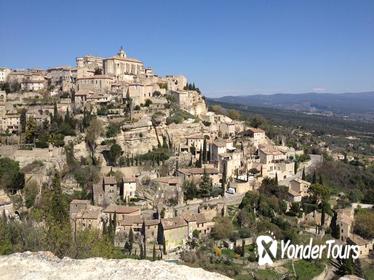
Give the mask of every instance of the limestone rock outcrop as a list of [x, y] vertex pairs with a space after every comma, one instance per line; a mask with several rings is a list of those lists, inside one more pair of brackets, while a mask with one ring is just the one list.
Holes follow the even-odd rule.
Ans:
[[80, 260], [67, 258], [60, 259], [49, 252], [39, 252], [35, 253], [27, 252], [22, 253], [18, 253], [6, 256], [0, 256], [0, 278], [10, 280], [16, 279], [19, 280], [29, 280], [33, 279], [44, 280], [48, 279], [61, 280], [69, 279], [80, 280], [104, 279], [107, 280], [127, 279], [138, 280], [159, 280], [157, 279], [166, 280], [171, 279], [175, 280], [184, 279], [206, 279], [223, 280], [228, 278], [219, 274], [206, 271], [200, 268], [191, 268], [187, 266], [161, 261], [157, 261], [153, 262], [145, 260], [122, 259], [118, 260], [97, 258], [81, 259]]

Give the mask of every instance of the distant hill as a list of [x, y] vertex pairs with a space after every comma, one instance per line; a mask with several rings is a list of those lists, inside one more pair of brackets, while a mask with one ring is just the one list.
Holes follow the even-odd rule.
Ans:
[[283, 94], [283, 93], [268, 95], [227, 96], [219, 98], [212, 98], [212, 100], [235, 104], [238, 104], [254, 106], [269, 107], [307, 112], [320, 112], [324, 113], [329, 112], [336, 114], [343, 115], [359, 114], [357, 115], [367, 114], [372, 116], [374, 113], [374, 92], [345, 93], [338, 94], [328, 93], [311, 93], [289, 94]]

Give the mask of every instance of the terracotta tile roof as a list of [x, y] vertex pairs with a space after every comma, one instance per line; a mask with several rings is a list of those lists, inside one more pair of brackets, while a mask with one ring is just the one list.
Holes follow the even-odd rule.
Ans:
[[265, 133], [265, 131], [259, 128], [250, 127], [250, 128], [247, 129], [247, 130], [252, 132], [255, 133]]
[[371, 241], [367, 240], [356, 234], [351, 234], [351, 236], [349, 238], [352, 243], [357, 245], [362, 246], [367, 245], [372, 243]]
[[219, 172], [217, 168], [180, 168], [182, 169], [178, 169], [178, 173], [179, 172], [186, 175], [197, 175], [204, 174], [204, 172], [208, 173], [209, 174], [218, 174]]
[[291, 180], [291, 182], [294, 181], [301, 184], [305, 184], [309, 186], [311, 185], [311, 183], [307, 181], [300, 179], [301, 178], [298, 178]]
[[160, 222], [160, 220], [156, 219], [152, 219], [150, 220], [144, 220], [144, 224], [147, 226], [149, 226], [158, 225]]
[[119, 221], [119, 225], [126, 226], [130, 226], [140, 224], [144, 223], [143, 222], [143, 220], [141, 216], [139, 215], [135, 215], [137, 216], [128, 216], [123, 220]]
[[102, 178], [104, 179], [104, 184], [107, 185], [107, 184], [111, 185], [115, 184], [113, 185], [117, 184], [116, 178], [113, 176], [110, 176]]
[[140, 211], [140, 208], [136, 207], [132, 207], [119, 205], [111, 204], [103, 211], [106, 213], [110, 213], [127, 214], [131, 214]]
[[163, 227], [164, 230], [167, 230], [176, 228], [183, 227], [187, 226], [187, 222], [181, 217], [174, 217], [176, 218], [162, 219], [161, 218], [161, 223]]
[[90, 204], [90, 200], [81, 200], [75, 199], [71, 201], [71, 204], [88, 204], [89, 205]]
[[136, 178], [132, 177], [125, 177], [124, 179], [123, 177], [123, 182], [126, 183], [132, 183], [136, 182]]
[[164, 184], [180, 184], [181, 182], [181, 178], [179, 177], [158, 177], [160, 178], [156, 178], [154, 181]]

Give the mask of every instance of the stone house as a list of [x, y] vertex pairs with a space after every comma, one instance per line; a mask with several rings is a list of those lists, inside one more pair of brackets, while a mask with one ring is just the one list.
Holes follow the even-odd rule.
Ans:
[[183, 192], [181, 188], [182, 186], [182, 178], [180, 177], [174, 177], [171, 176], [167, 177], [160, 177], [153, 180], [153, 184], [157, 187], [156, 192], [154, 199], [155, 203], [161, 203], [166, 204], [171, 201], [173, 201], [179, 204], [183, 203]]
[[103, 221], [102, 208], [100, 207], [91, 205], [89, 200], [72, 200], [70, 204], [70, 220], [72, 227], [73, 232], [75, 233], [82, 230], [89, 229], [95, 229], [101, 232], [103, 228]]
[[193, 237], [194, 230], [195, 231], [199, 232], [199, 237], [204, 237], [209, 235], [213, 228], [215, 223], [212, 219], [208, 219], [207, 215], [203, 213], [184, 213], [182, 217], [187, 222], [188, 228], [188, 237], [191, 238]]
[[354, 214], [354, 209], [352, 208], [346, 208], [344, 209], [338, 209], [337, 212], [337, 220], [336, 222], [340, 229], [340, 240], [346, 242], [349, 237], [351, 237], [351, 233], [353, 228]]
[[118, 199], [120, 196], [120, 188], [117, 183], [116, 178], [112, 176], [105, 176], [96, 184], [94, 184], [93, 189], [93, 193], [95, 205], [107, 205], [112, 203], [116, 203]]
[[21, 82], [21, 89], [24, 91], [38, 91], [44, 89], [46, 86], [46, 80], [43, 74], [39, 73], [31, 73], [33, 74], [28, 74], [24, 76], [24, 78]]
[[370, 254], [373, 249], [374, 240], [367, 240], [356, 234], [351, 234], [351, 236], [347, 238], [347, 243], [353, 245], [357, 245], [359, 249], [359, 258], [367, 258]]
[[241, 136], [250, 138], [250, 140], [255, 147], [257, 147], [261, 144], [263, 144], [266, 142], [266, 138], [265, 131], [259, 128], [255, 128], [252, 127], [248, 128], [244, 131], [241, 134]]
[[212, 180], [212, 184], [214, 185], [218, 185], [220, 183], [221, 175], [218, 170], [217, 168], [182, 168], [177, 170], [177, 176], [179, 176], [183, 178], [183, 180], [190, 180], [196, 183], [200, 183], [201, 179], [205, 172], [209, 175]]
[[308, 190], [311, 184], [311, 183], [308, 182], [304, 180], [297, 178], [290, 181], [288, 193], [289, 193], [289, 198], [291, 202], [301, 202], [302, 197], [307, 196], [308, 196]]
[[219, 155], [226, 153], [227, 151], [231, 151], [235, 150], [233, 143], [231, 140], [218, 139], [212, 142], [210, 146], [211, 156], [211, 160], [212, 162], [216, 162], [219, 161]]
[[9, 74], [11, 73], [11, 69], [7, 68], [5, 68], [1, 67], [0, 70], [0, 83], [6, 82]]
[[156, 243], [157, 241], [158, 230], [160, 222], [160, 220], [158, 219], [147, 219], [149, 220], [144, 220], [142, 228], [142, 233], [147, 243]]
[[226, 152], [219, 155], [218, 157], [219, 159], [218, 164], [220, 172], [223, 173], [225, 169], [226, 171], [226, 178], [228, 178], [233, 177], [237, 175], [241, 166], [241, 162], [242, 154], [240, 151], [231, 150], [230, 152]]
[[174, 217], [176, 218], [161, 219], [158, 238], [159, 243], [164, 244], [166, 251], [171, 251], [186, 244], [188, 237], [188, 223], [181, 217]]
[[107, 92], [111, 90], [111, 86], [114, 80], [110, 77], [105, 75], [93, 75], [95, 76], [77, 78], [76, 87], [77, 87], [77, 91], [84, 90], [90, 90], [96, 92]]
[[186, 111], [195, 116], [205, 115], [207, 112], [207, 107], [204, 99], [203, 96], [196, 91], [192, 90], [180, 90], [178, 91], [172, 91], [172, 96], [175, 98], [176, 102], [181, 109]]
[[140, 208], [136, 207], [132, 207], [120, 205], [112, 204], [105, 208], [103, 212], [107, 215], [110, 220], [114, 220], [114, 216], [116, 216], [117, 223], [118, 222], [126, 219], [130, 216], [132, 217], [141, 215], [141, 211]]
[[260, 146], [258, 150], [258, 154], [260, 159], [260, 162], [263, 164], [267, 164], [272, 163], [276, 161], [280, 161], [285, 160], [287, 159], [285, 154], [280, 151], [273, 146], [269, 145], [264, 145], [266, 146]]
[[18, 133], [18, 132], [20, 128], [20, 115], [18, 112], [14, 111], [7, 111], [1, 118], [1, 128], [3, 132], [8, 131], [11, 133]]
[[255, 183], [254, 179], [252, 180], [245, 180], [239, 179], [235, 179], [229, 184], [229, 188], [232, 188], [236, 194], [244, 194], [249, 191], [253, 191], [254, 189], [254, 183]]
[[122, 182], [123, 184], [123, 200], [125, 201], [129, 201], [130, 199], [135, 197], [136, 189], [137, 185], [136, 180], [135, 178], [124, 178]]
[[231, 136], [231, 137], [235, 136], [236, 132], [236, 124], [233, 122], [229, 122], [231, 123], [220, 123], [219, 125], [219, 129], [220, 133], [224, 136]]

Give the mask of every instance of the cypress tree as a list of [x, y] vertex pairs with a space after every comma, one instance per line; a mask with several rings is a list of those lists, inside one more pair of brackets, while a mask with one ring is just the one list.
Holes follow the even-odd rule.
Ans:
[[321, 175], [319, 175], [319, 184], [323, 185], [323, 180]]
[[156, 259], [156, 248], [154, 243], [153, 248], [152, 260], [155, 261]]
[[196, 163], [196, 167], [201, 168], [202, 166], [202, 149], [200, 149], [200, 152], [198, 161]]
[[302, 173], [302, 180], [305, 180], [306, 179], [305, 168], [304, 166]]
[[206, 163], [207, 161], [207, 141], [205, 137], [204, 136], [203, 149], [203, 163]]
[[312, 180], [312, 184], [316, 184], [317, 179], [316, 177], [316, 173], [315, 169], [313, 175]]
[[242, 241], [241, 256], [242, 257], [244, 257], [245, 253], [245, 242], [243, 239]]

